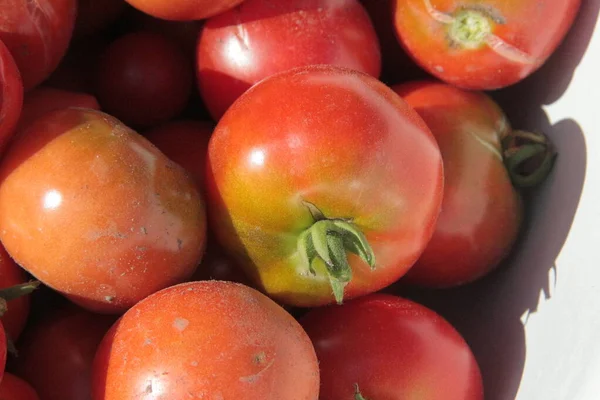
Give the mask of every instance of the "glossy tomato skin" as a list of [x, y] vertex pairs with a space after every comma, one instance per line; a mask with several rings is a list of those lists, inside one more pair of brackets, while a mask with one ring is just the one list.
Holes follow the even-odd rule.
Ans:
[[[556, 0], [546, 1], [528, 0], [516, 1], [494, 0], [395, 0], [395, 25], [399, 40], [416, 61], [427, 71], [450, 84], [464, 88], [482, 90], [496, 89], [517, 83], [538, 69], [548, 58], [562, 40], [573, 22], [582, 0]], [[453, 24], [474, 22], [466, 17], [470, 13], [481, 21], [470, 25], [484, 25], [489, 27], [490, 35], [472, 34], [485, 40], [481, 45], [465, 46], [452, 39]]]
[[441, 83], [426, 81], [419, 81], [393, 87], [424, 119], [432, 131], [440, 147], [444, 164], [445, 178], [444, 199], [435, 232], [424, 253], [405, 277], [406, 281], [425, 286], [440, 287], [450, 287], [470, 282], [483, 276], [493, 270], [508, 254], [517, 238], [522, 218], [522, 204], [520, 196], [513, 186], [503, 162], [501, 141], [511, 130], [505, 114], [488, 96], [482, 93], [466, 91]]
[[320, 400], [355, 399], [356, 384], [365, 399], [392, 400], [419, 399], [424, 400], [483, 400], [483, 386], [479, 367], [468, 345], [453, 326], [433, 311], [412, 301], [391, 295], [375, 294], [356, 299], [341, 306], [332, 306], [313, 310], [301, 318], [300, 322], [309, 335], [315, 347], [321, 370], [321, 385]]
[[91, 372], [93, 360], [99, 343], [115, 321], [116, 317], [93, 314], [68, 304], [60, 309], [51, 310], [39, 321], [34, 325], [29, 327], [19, 344], [19, 356], [16, 360], [15, 372], [30, 383], [44, 400], [86, 400], [91, 398]]
[[358, 0], [295, 0], [274, 2], [269, 0], [247, 0], [238, 7], [208, 20], [204, 25], [198, 44], [197, 67], [198, 85], [204, 101], [215, 120], [219, 119], [231, 104], [252, 85], [273, 74], [297, 67], [314, 64], [327, 64], [350, 68], [379, 77], [381, 66], [381, 60], [378, 39], [368, 15]]
[[[14, 341], [18, 339], [27, 322], [30, 308], [30, 297], [27, 295], [8, 301], [7, 306], [7, 310], [1, 317], [2, 324], [9, 338]], [[4, 289], [27, 282], [28, 278], [24, 270], [17, 265], [10, 257], [2, 245], [0, 245], [0, 289]]]
[[145, 139], [109, 115], [94, 110], [71, 108], [47, 114], [34, 122], [13, 143], [0, 168], [0, 237], [8, 252], [21, 265], [40, 280], [84, 307], [97, 312], [122, 312], [155, 291], [186, 280], [192, 275], [202, 257], [206, 231], [204, 205], [198, 190], [188, 174]]
[[0, 38], [10, 50], [19, 68], [22, 77], [25, 90], [30, 90], [48, 77], [56, 68], [67, 49], [72, 36], [75, 21], [77, 0], [41, 0], [37, 1], [17, 0], [5, 0], [0, 7]]
[[234, 7], [245, 0], [125, 0], [131, 5], [139, 10], [155, 17], [168, 20], [183, 21], [198, 20], [207, 18], [216, 15]]
[[0, 151], [1, 153], [12, 136], [16, 125], [19, 119], [22, 107], [23, 97], [23, 86], [19, 70], [13, 58], [8, 49], [0, 39], [0, 122]]
[[246, 286], [229, 282], [206, 281], [181, 284], [161, 291], [140, 302], [124, 315], [107, 334], [100, 345], [94, 363], [92, 400], [156, 399], [160, 400], [185, 398], [242, 399], [317, 400], [319, 388], [319, 372], [314, 350], [306, 334], [292, 316], [271, 300], [259, 292]]
[[139, 127], [150, 127], [166, 122], [183, 111], [190, 95], [193, 84], [193, 73], [191, 63], [177, 44], [163, 36], [149, 32], [137, 32], [128, 34], [117, 39], [107, 48], [101, 59], [98, 71], [96, 86], [96, 93], [103, 110], [120, 119], [128, 125]]
[[440, 207], [443, 183], [441, 157], [435, 140], [420, 117], [394, 92], [370, 75], [331, 66], [312, 66], [288, 71], [263, 81], [243, 95], [227, 112], [217, 126], [209, 144], [207, 185], [211, 224], [221, 243], [237, 260], [254, 282], [271, 296], [285, 304], [303, 307], [332, 303], [334, 298], [323, 264], [315, 263], [316, 274], [310, 274], [298, 254], [298, 237], [315, 222], [306, 203], [314, 204], [328, 219], [349, 219], [365, 235], [375, 255], [375, 269], [351, 253], [348, 257], [353, 276], [345, 291], [345, 297], [350, 298], [379, 290], [403, 276], [420, 255], [431, 236]]
[[40, 399], [35, 390], [26, 382], [20, 378], [9, 373], [5, 373], [0, 384], [0, 400], [40, 400]]

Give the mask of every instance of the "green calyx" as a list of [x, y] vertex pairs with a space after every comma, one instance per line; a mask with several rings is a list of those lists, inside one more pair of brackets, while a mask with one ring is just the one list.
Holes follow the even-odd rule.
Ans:
[[492, 32], [493, 27], [489, 17], [482, 11], [470, 9], [462, 9], [454, 16], [454, 20], [448, 25], [448, 35], [452, 42], [464, 48], [475, 49], [484, 46], [487, 38]]
[[503, 140], [504, 156], [504, 162], [514, 186], [520, 189], [525, 189], [534, 187], [542, 183], [549, 175], [554, 165], [557, 154], [554, 147], [546, 135], [539, 133], [535, 133], [518, 130], [514, 130]]
[[363, 396], [360, 391], [358, 384], [355, 384], [355, 393], [354, 400], [369, 400]]
[[375, 255], [364, 235], [357, 226], [348, 220], [340, 219], [328, 219], [313, 205], [305, 202], [315, 221], [312, 226], [307, 229], [298, 237], [297, 248], [303, 263], [312, 274], [317, 274], [312, 265], [315, 259], [320, 259], [325, 264], [330, 284], [337, 303], [342, 304], [344, 296], [344, 288], [352, 280], [352, 270], [347, 259], [347, 251], [356, 254], [373, 269], [375, 265]]

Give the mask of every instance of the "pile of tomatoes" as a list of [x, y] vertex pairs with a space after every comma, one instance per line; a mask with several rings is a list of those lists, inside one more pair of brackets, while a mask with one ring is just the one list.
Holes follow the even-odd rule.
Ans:
[[546, 179], [557, 153], [543, 133], [515, 130], [488, 92], [518, 83], [541, 67], [569, 31], [579, 7], [579, 0], [0, 0], [0, 378], [0, 400], [129, 400], [133, 399], [290, 400], [481, 400], [485, 391], [477, 361], [460, 333], [441, 316], [419, 303], [390, 293], [392, 283], [439, 290], [471, 283], [494, 271], [510, 253], [522, 230], [525, 210], [522, 193]]

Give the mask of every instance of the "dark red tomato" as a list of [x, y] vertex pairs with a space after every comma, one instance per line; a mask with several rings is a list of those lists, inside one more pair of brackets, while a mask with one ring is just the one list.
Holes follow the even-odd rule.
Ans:
[[125, 0], [131, 5], [141, 11], [157, 18], [179, 21], [186, 21], [197, 20], [207, 18], [223, 12], [239, 4], [245, 0]]
[[109, 115], [94, 110], [70, 108], [48, 114], [32, 123], [13, 143], [0, 166], [0, 238], [15, 261], [44, 283], [86, 308], [99, 312], [122, 312], [155, 291], [189, 279], [201, 261], [205, 240], [205, 213], [202, 198], [192, 179], [182, 168], [170, 160], [148, 141]]
[[395, 0], [395, 26], [400, 40], [409, 53], [422, 67], [435, 76], [451, 84], [465, 88], [484, 90], [500, 88], [516, 83], [529, 75], [540, 67], [554, 51], [570, 27], [580, 6], [581, 0], [424, 0]]
[[70, 42], [74, 26], [77, 0], [3, 0], [0, 6], [0, 38], [10, 50], [19, 68], [22, 77], [25, 90], [31, 89], [43, 81], [55, 70], [65, 53]]
[[191, 63], [178, 44], [163, 36], [149, 32], [138, 32], [125, 35], [112, 43], [102, 56], [98, 70], [96, 89], [97, 96], [102, 108], [127, 124], [139, 127], [150, 127], [166, 122], [183, 111], [190, 95], [193, 84], [193, 73]]
[[212, 280], [236, 282], [244, 284], [248, 286], [252, 286], [251, 282], [240, 267], [214, 239], [209, 234], [208, 238], [206, 252], [199, 267], [191, 279], [192, 281], [205, 280]]
[[126, 2], [122, 0], [78, 0], [77, 14], [74, 36], [85, 36], [99, 32], [117, 20], [122, 15], [126, 8]]
[[504, 113], [489, 97], [482, 93], [464, 91], [442, 83], [428, 82], [416, 82], [393, 87], [424, 119], [432, 131], [441, 149], [445, 174], [445, 187], [441, 213], [433, 237], [419, 260], [406, 276], [407, 281], [426, 286], [449, 287], [473, 281], [493, 270], [510, 251], [519, 231], [522, 218], [522, 207], [520, 196], [513, 186], [503, 160], [502, 140], [512, 131]]
[[[7, 302], [7, 310], [1, 317], [2, 324], [9, 338], [14, 341], [18, 339], [27, 322], [30, 306], [30, 300], [29, 296], [22, 296]], [[15, 264], [1, 244], [0, 246], [0, 289], [4, 289], [27, 282], [28, 278], [24, 270]]]
[[94, 355], [100, 342], [115, 320], [114, 317], [89, 313], [74, 306], [70, 305], [64, 308], [52, 310], [38, 323], [28, 328], [19, 344], [19, 355], [16, 359], [15, 372], [28, 381], [32, 385], [43, 400], [87, 400], [91, 398], [91, 372]]
[[18, 68], [13, 58], [4, 43], [0, 40], [0, 139], [0, 154], [11, 138], [20, 116], [23, 99], [23, 86]]
[[351, 298], [379, 290], [402, 277], [418, 258], [431, 237], [440, 208], [443, 184], [441, 155], [434, 139], [422, 119], [393, 91], [371, 76], [356, 71], [330, 66], [311, 66], [291, 70], [264, 80], [241, 97], [222, 118], [211, 138], [208, 157], [207, 186], [212, 226], [221, 243], [246, 271], [258, 287], [282, 303], [301, 307], [327, 304], [344, 297]]
[[368, 15], [358, 0], [294, 0], [282, 1], [260, 0], [247, 0], [239, 6], [207, 21], [202, 31], [198, 44], [197, 68], [198, 84], [204, 101], [214, 118], [218, 120], [234, 101], [255, 83], [271, 75], [296, 67], [314, 64], [327, 64], [350, 68], [379, 77], [381, 66], [380, 50], [376, 34]]
[[214, 128], [212, 123], [188, 120], [182, 120], [168, 123], [144, 133], [144, 136], [160, 149], [165, 155], [186, 169], [192, 176], [196, 182], [199, 189], [204, 190], [204, 181], [206, 161], [209, 140]]
[[2, 323], [0, 320], [0, 382], [1, 382], [4, 375], [6, 365], [7, 351], [7, 339], [5, 331]]
[[316, 350], [321, 372], [321, 385], [320, 400], [361, 399], [386, 400], [483, 400], [483, 383], [478, 365], [468, 345], [452, 325], [433, 311], [419, 304], [396, 296], [377, 294], [354, 300], [342, 306], [333, 306], [313, 310], [301, 318], [300, 322], [310, 337]]
[[92, 400], [163, 400], [191, 398], [230, 399], [317, 400], [319, 388], [319, 370], [313, 347], [304, 331], [291, 315], [263, 294], [246, 286], [229, 282], [205, 281], [178, 285], [149, 296], [131, 309], [113, 326], [100, 345], [94, 362]]
[[40, 400], [40, 399], [35, 390], [26, 382], [20, 378], [9, 373], [5, 373], [0, 384], [0, 400]]

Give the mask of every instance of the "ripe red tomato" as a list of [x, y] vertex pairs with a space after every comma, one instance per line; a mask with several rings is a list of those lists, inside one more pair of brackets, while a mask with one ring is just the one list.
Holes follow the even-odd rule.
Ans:
[[[16, 341], [19, 337], [24, 328], [28, 318], [30, 306], [30, 300], [29, 296], [21, 296], [7, 302], [7, 311], [2, 315], [1, 320], [3, 326], [8, 336], [11, 340]], [[1, 244], [0, 246], [0, 289], [5, 289], [27, 282], [28, 278], [24, 270], [15, 264]]]
[[12, 136], [21, 112], [23, 99], [23, 86], [18, 68], [13, 58], [4, 43], [0, 39], [0, 139], [0, 154]]
[[185, 171], [165, 156], [148, 141], [109, 115], [93, 110], [71, 108], [48, 114], [34, 122], [15, 141], [0, 166], [0, 237], [10, 255], [22, 266], [41, 281], [88, 309], [99, 312], [122, 312], [155, 291], [186, 280], [193, 274], [202, 257], [205, 238], [205, 210], [198, 189]]
[[262, 81], [241, 97], [222, 118], [211, 138], [208, 155], [207, 190], [212, 226], [221, 243], [237, 260], [257, 285], [278, 301], [294, 306], [316, 306], [377, 291], [400, 278], [415, 262], [431, 237], [440, 208], [443, 182], [441, 155], [434, 139], [422, 119], [393, 91], [371, 76], [356, 71], [330, 66], [309, 66], [288, 71]]
[[74, 306], [69, 305], [64, 308], [50, 311], [43, 319], [36, 324], [28, 328], [19, 344], [19, 355], [16, 359], [15, 372], [29, 382], [36, 390], [43, 400], [80, 400], [91, 399], [91, 389], [92, 365], [95, 353], [100, 342], [115, 320], [113, 316], [106, 316], [89, 313]]
[[208, 20], [205, 24], [198, 43], [197, 70], [199, 88], [205, 103], [214, 118], [218, 120], [234, 101], [252, 85], [269, 76], [292, 68], [313, 64], [328, 64], [355, 69], [379, 77], [381, 66], [380, 50], [377, 37], [368, 15], [358, 0], [291, 0], [287, 1], [247, 0], [238, 7]]
[[47, 78], [55, 69], [64, 55], [70, 42], [74, 26], [77, 0], [3, 0], [0, 6], [0, 38], [8, 47], [18, 66], [22, 77], [25, 90], [31, 89]]
[[400, 41], [407, 50], [422, 67], [435, 76], [451, 84], [465, 88], [482, 90], [501, 88], [518, 82], [539, 68], [547, 59], [561, 42], [572, 23], [579, 8], [581, 0], [550, 0], [546, 1], [530, 0], [507, 1], [503, 0], [395, 0], [395, 25]]
[[144, 133], [144, 136], [160, 149], [165, 155], [186, 169], [192, 176], [200, 190], [204, 191], [204, 181], [206, 161], [209, 140], [214, 128], [212, 123], [188, 120], [182, 120], [165, 124]]
[[166, 399], [201, 398], [214, 399], [248, 399], [317, 400], [319, 388], [319, 372], [314, 350], [306, 334], [292, 316], [271, 300], [259, 292], [241, 284], [217, 281], [205, 281], [177, 285], [150, 296], [133, 307], [113, 326], [100, 345], [94, 362], [92, 400]]
[[[445, 182], [442, 210], [433, 236], [422, 256], [405, 277], [406, 281], [426, 286], [447, 287], [468, 283], [485, 275], [498, 266], [510, 251], [518, 235], [523, 213], [520, 195], [514, 187], [507, 167], [503, 143], [514, 134], [504, 113], [494, 101], [483, 93], [466, 91], [442, 83], [422, 81], [392, 87], [421, 115], [431, 129], [440, 147], [444, 164]], [[541, 177], [548, 173], [548, 169], [540, 169]], [[528, 179], [537, 178], [533, 173]], [[544, 146], [539, 145], [541, 151], [545, 151]], [[549, 162], [553, 154], [547, 154]]]
[[483, 383], [478, 365], [468, 345], [452, 325], [430, 309], [408, 300], [391, 295], [375, 294], [351, 301], [342, 306], [332, 306], [313, 310], [301, 318], [301, 323], [313, 342], [319, 361], [321, 376], [320, 400], [360, 399], [387, 400], [423, 399], [432, 400], [483, 400]]
[[185, 21], [204, 19], [223, 12], [240, 4], [243, 0], [125, 0], [131, 5], [139, 10], [155, 17], [168, 20]]
[[9, 373], [5, 373], [0, 384], [0, 400], [40, 400], [40, 399], [35, 390], [26, 382], [20, 378]]
[[77, 17], [75, 23], [75, 27], [74, 36], [86, 36], [97, 33], [116, 21], [123, 13], [126, 9], [126, 2], [122, 0], [78, 0], [77, 9]]
[[193, 84], [193, 73], [191, 63], [177, 44], [163, 36], [149, 32], [138, 32], [125, 35], [114, 41], [106, 50], [101, 59], [98, 71], [96, 89], [98, 99], [103, 109], [129, 125], [143, 127], [153, 126], [168, 121], [183, 111], [190, 95]]

